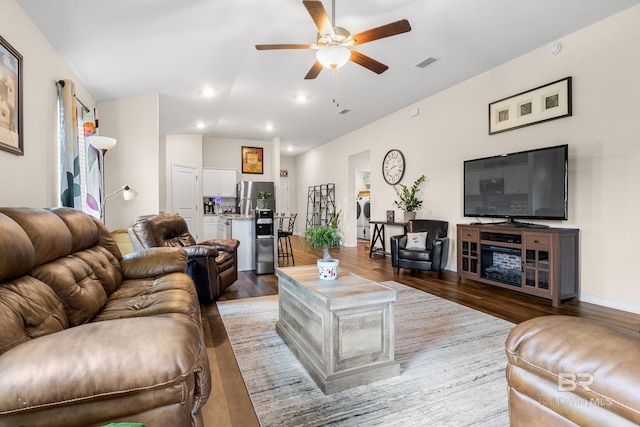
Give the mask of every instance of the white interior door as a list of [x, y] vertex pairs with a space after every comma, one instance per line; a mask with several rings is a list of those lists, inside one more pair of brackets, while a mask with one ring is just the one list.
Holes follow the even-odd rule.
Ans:
[[280, 181], [280, 190], [276, 200], [277, 205], [276, 209], [278, 213], [284, 212], [288, 214], [289, 212], [289, 181]]
[[187, 223], [189, 230], [196, 240], [199, 236], [197, 210], [197, 168], [193, 166], [172, 164], [171, 181], [172, 211], [181, 215]]

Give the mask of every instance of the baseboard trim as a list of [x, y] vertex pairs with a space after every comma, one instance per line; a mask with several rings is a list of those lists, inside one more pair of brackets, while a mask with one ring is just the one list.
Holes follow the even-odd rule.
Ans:
[[584, 293], [580, 293], [579, 298], [580, 301], [594, 304], [631, 313], [640, 314], [640, 306], [606, 298]]
[[[636, 314], [640, 314], [640, 306], [606, 298], [601, 297], [585, 293], [579, 293], [578, 300], [584, 302], [619, 310]], [[446, 269], [457, 273], [457, 266], [447, 266]]]

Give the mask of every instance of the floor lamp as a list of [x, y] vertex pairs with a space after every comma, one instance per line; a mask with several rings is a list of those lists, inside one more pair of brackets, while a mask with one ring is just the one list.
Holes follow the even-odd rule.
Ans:
[[100, 175], [100, 218], [103, 223], [105, 223], [105, 201], [106, 203], [105, 191], [104, 156], [107, 151], [115, 147], [117, 140], [114, 138], [103, 136], [94, 135], [87, 138], [89, 142], [98, 151]]

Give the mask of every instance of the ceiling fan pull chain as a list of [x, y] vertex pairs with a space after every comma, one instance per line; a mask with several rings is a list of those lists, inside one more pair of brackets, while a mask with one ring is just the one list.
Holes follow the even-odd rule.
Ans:
[[335, 103], [337, 108], [338, 106], [339, 108], [338, 94], [339, 96], [338, 89], [338, 68], [334, 68], [333, 82], [334, 84], [334, 92], [333, 103]]

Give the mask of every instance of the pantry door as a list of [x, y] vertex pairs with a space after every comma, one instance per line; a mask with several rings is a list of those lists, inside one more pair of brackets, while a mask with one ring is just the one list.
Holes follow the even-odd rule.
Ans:
[[172, 163], [171, 181], [172, 183], [171, 193], [172, 197], [172, 212], [180, 214], [184, 218], [187, 223], [189, 230], [196, 240], [198, 240], [199, 234], [197, 208], [198, 205], [197, 200], [197, 168], [194, 166], [184, 165]]

